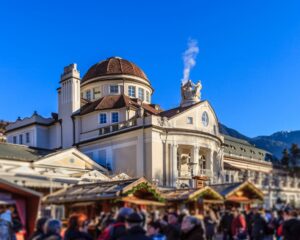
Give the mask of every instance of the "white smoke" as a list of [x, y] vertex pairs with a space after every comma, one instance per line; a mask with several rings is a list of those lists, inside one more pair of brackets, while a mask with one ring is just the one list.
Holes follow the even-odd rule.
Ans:
[[197, 40], [193, 39], [189, 39], [188, 44], [188, 49], [184, 52], [183, 56], [184, 66], [183, 77], [182, 82], [183, 84], [187, 82], [189, 79], [191, 69], [196, 65], [196, 58], [199, 51], [198, 44]]

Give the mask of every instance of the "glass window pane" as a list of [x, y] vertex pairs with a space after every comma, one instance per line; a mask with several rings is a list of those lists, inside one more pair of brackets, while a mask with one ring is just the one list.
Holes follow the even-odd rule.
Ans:
[[112, 115], [112, 123], [115, 123], [119, 122], [119, 116], [118, 112], [113, 112]]
[[131, 97], [136, 97], [136, 87], [134, 86], [129, 86], [128, 89], [128, 95]]
[[107, 117], [106, 113], [101, 113], [100, 116], [100, 124], [103, 124], [107, 123]]
[[138, 90], [138, 98], [142, 100], [144, 100], [144, 89], [140, 88]]
[[115, 93], [113, 94], [118, 93], [119, 93], [119, 86], [117, 85], [110, 85], [110, 93]]

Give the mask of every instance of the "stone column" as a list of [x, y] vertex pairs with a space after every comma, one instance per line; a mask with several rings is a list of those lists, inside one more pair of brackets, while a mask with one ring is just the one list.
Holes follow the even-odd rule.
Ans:
[[171, 185], [174, 187], [176, 187], [176, 183], [178, 176], [177, 158], [177, 151], [178, 145], [176, 144], [172, 144], [171, 147], [170, 161], [171, 163]]
[[193, 148], [192, 159], [193, 164], [194, 162], [193, 169], [193, 176], [198, 176], [199, 174], [199, 149], [200, 149], [199, 146], [194, 146]]
[[211, 176], [210, 177], [214, 176], [213, 175], [213, 169], [214, 155], [214, 151], [212, 150], [210, 150], [209, 159], [209, 168], [208, 169], [210, 170]]

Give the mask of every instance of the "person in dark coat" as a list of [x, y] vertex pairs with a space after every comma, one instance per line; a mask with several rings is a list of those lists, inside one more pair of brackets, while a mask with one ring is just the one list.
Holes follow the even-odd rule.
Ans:
[[180, 240], [205, 240], [205, 233], [204, 226], [203, 222], [202, 222], [195, 217], [191, 216], [185, 216], [183, 220], [181, 226], [181, 231], [182, 231]]
[[116, 240], [125, 235], [126, 234], [126, 230], [125, 221], [128, 216], [134, 212], [132, 208], [123, 207], [119, 209], [116, 221], [110, 224], [105, 228], [103, 232], [98, 238], [98, 240], [108, 240], [106, 239], [112, 240]]
[[36, 227], [34, 232], [30, 238], [28, 239], [31, 240], [38, 240], [43, 239], [41, 238], [45, 235], [44, 228], [45, 224], [48, 220], [48, 218], [47, 217], [43, 217], [39, 219], [38, 220], [36, 223]]
[[206, 239], [208, 240], [212, 240], [214, 237], [216, 233], [216, 226], [217, 224], [216, 219], [213, 219], [211, 209], [210, 211], [206, 211], [204, 219], [204, 222], [206, 234]]
[[169, 212], [167, 218], [168, 223], [167, 226], [164, 227], [163, 232], [166, 236], [168, 240], [179, 240], [180, 238], [180, 225], [178, 221], [178, 215], [174, 212]]
[[162, 234], [162, 227], [160, 222], [158, 221], [151, 221], [147, 226], [147, 235], [153, 240], [167, 240], [166, 236]]
[[221, 219], [220, 226], [220, 228], [223, 234], [223, 240], [232, 240], [233, 238], [231, 230], [231, 226], [233, 221], [233, 216], [227, 209]]
[[254, 212], [252, 224], [251, 233], [251, 239], [256, 240], [263, 240], [265, 236], [266, 232], [267, 224], [266, 220], [264, 219], [258, 211], [259, 210], [255, 209]]
[[66, 231], [64, 236], [64, 240], [93, 240], [93, 238], [89, 235], [85, 229], [87, 228], [87, 224], [86, 217], [82, 214], [75, 214], [70, 217], [68, 223], [68, 227]]
[[61, 222], [59, 220], [53, 219], [49, 219], [45, 224], [45, 235], [41, 238], [44, 240], [62, 240], [62, 238], [60, 234], [61, 228]]
[[292, 209], [285, 209], [284, 212], [284, 220], [282, 229], [283, 233], [283, 239], [286, 240], [299, 240], [300, 236], [300, 220], [298, 219], [297, 218], [297, 214], [296, 212], [291, 210]]
[[146, 232], [143, 228], [142, 226], [143, 222], [143, 218], [139, 213], [133, 212], [135, 213], [130, 214], [126, 220], [126, 224], [128, 231], [127, 229], [127, 234], [123, 237], [120, 238], [120, 240], [151, 240], [151, 238], [147, 236], [146, 237]]

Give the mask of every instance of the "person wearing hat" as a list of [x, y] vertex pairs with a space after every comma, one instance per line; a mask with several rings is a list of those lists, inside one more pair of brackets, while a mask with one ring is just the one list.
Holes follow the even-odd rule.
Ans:
[[284, 209], [284, 213], [283, 214], [284, 220], [282, 230], [283, 239], [286, 240], [299, 240], [300, 230], [300, 220], [298, 219], [297, 218], [297, 212], [292, 209], [288, 207]]
[[120, 238], [120, 240], [150, 240], [152, 239], [146, 236], [146, 232], [143, 228], [142, 225], [143, 221], [143, 217], [138, 213], [135, 212], [131, 214], [126, 218], [126, 220], [127, 234], [123, 237]]
[[168, 240], [178, 240], [180, 239], [180, 235], [181, 231], [180, 230], [179, 217], [176, 212], [172, 212], [174, 211], [170, 212], [169, 211], [167, 218], [168, 224], [164, 229], [163, 233], [166, 235]]
[[116, 240], [125, 235], [126, 235], [126, 230], [125, 221], [128, 216], [134, 212], [133, 208], [123, 207], [121, 208], [120, 208], [117, 214], [116, 221], [105, 228], [103, 232], [99, 237], [98, 240]]

